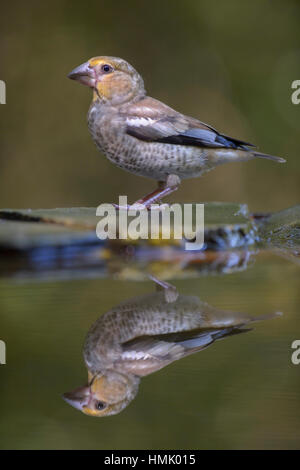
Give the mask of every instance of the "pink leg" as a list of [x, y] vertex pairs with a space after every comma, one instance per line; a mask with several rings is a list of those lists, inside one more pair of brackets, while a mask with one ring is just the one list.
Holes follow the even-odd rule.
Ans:
[[178, 292], [175, 286], [165, 281], [163, 281], [150, 274], [147, 276], [153, 281], [156, 283], [156, 287], [158, 291], [162, 290], [164, 291], [165, 299], [168, 303], [173, 302], [178, 298]]
[[[133, 206], [139, 204], [143, 205], [149, 210], [151, 209], [151, 205], [158, 202], [163, 198], [177, 190], [180, 182], [179, 178], [177, 182], [177, 179], [176, 182], [178, 184], [168, 184], [168, 179], [167, 182], [159, 182], [159, 184], [158, 188], [135, 202]], [[126, 207], [121, 207], [118, 205], [114, 204], [114, 206], [118, 209], [126, 209]], [[131, 206], [127, 206], [127, 209], [130, 209]], [[170, 183], [173, 183], [172, 179]]]
[[177, 190], [177, 187], [172, 187], [172, 188], [167, 186], [167, 187], [162, 188], [160, 187], [142, 198], [135, 202], [135, 204], [142, 204], [146, 206], [148, 208], [152, 204], [157, 202], [168, 195]]

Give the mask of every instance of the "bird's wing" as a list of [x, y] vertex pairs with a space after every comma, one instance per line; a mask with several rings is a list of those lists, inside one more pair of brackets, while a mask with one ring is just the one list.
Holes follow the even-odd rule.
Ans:
[[117, 362], [126, 370], [137, 375], [147, 375], [185, 356], [205, 349], [215, 341], [240, 333], [249, 331], [249, 329], [243, 329], [243, 324], [237, 327], [219, 328], [210, 328], [151, 336], [142, 336], [129, 341], [122, 346], [123, 350], [120, 358]]
[[146, 97], [138, 102], [130, 105], [124, 111], [124, 117], [126, 120], [126, 130], [127, 134], [144, 141], [196, 146], [214, 148], [231, 148], [248, 150], [248, 147], [254, 147], [253, 145], [220, 133], [212, 127], [202, 122], [190, 117], [179, 113], [162, 103], [152, 98]]

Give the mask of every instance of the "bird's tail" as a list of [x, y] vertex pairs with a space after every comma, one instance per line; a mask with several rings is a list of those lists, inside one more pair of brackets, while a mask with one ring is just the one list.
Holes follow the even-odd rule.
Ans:
[[275, 156], [267, 154], [256, 152], [252, 152], [255, 157], [268, 159], [274, 161], [275, 161], [279, 163], [285, 163], [286, 161], [286, 160], [280, 157]]

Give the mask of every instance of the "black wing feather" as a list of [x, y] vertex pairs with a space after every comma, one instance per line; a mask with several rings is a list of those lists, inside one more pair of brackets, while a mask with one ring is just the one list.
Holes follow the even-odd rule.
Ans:
[[180, 134], [171, 135], [166, 137], [156, 139], [157, 142], [166, 143], [176, 144], [181, 145], [190, 145], [203, 147], [220, 148], [228, 148], [248, 150], [248, 147], [255, 147], [253, 144], [245, 142], [241, 140], [229, 137], [222, 134], [214, 134], [213, 139], [209, 139], [205, 138], [205, 134], [207, 131], [200, 129], [190, 129], [184, 133]]

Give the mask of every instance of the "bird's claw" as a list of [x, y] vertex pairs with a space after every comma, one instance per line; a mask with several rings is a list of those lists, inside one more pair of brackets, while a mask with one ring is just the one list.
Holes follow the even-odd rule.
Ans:
[[156, 204], [148, 205], [140, 203], [135, 203], [131, 205], [123, 205], [113, 204], [114, 208], [118, 210], [131, 211], [129, 210], [138, 211], [146, 210], [149, 211], [162, 211], [169, 207], [170, 206], [166, 203], [162, 204]]

